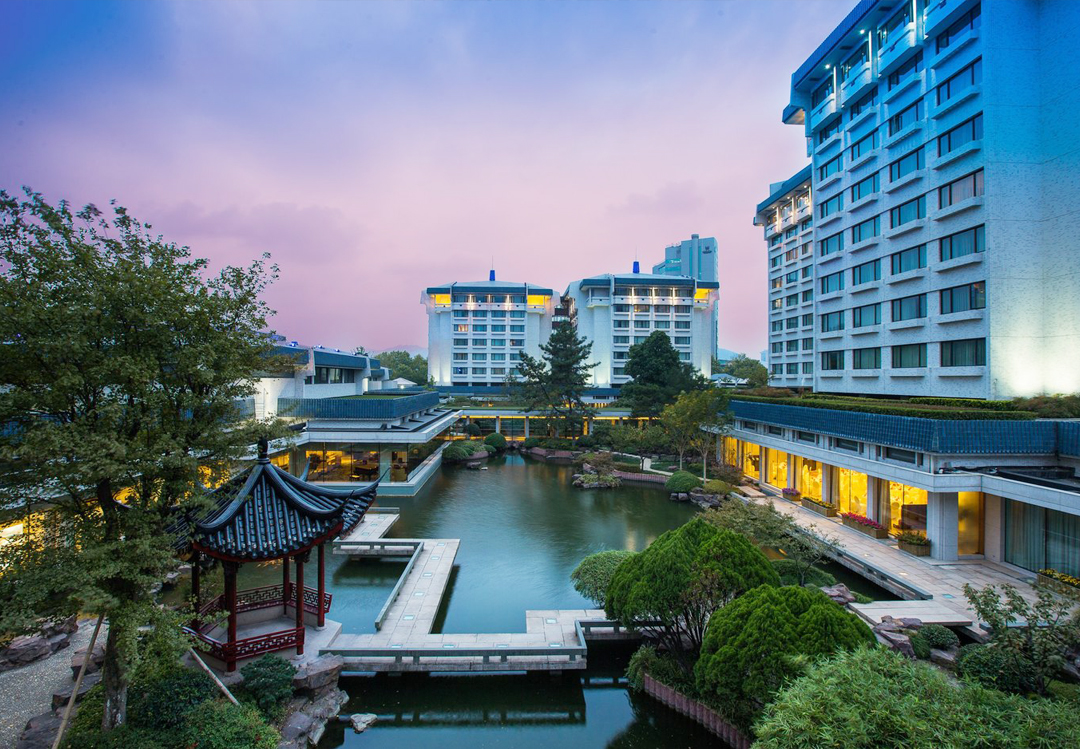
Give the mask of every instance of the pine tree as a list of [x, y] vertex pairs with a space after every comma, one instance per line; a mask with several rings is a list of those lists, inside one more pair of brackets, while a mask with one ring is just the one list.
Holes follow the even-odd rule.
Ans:
[[624, 373], [634, 379], [622, 387], [619, 401], [630, 408], [633, 416], [659, 417], [665, 405], [672, 404], [680, 393], [698, 390], [708, 387], [710, 383], [688, 363], [680, 360], [678, 351], [674, 348], [668, 335], [661, 331], [655, 331], [642, 342], [630, 347]]
[[549, 428], [557, 435], [569, 435], [575, 433], [588, 408], [583, 401], [583, 395], [588, 385], [589, 372], [596, 365], [587, 363], [591, 353], [592, 344], [579, 336], [574, 326], [564, 324], [555, 328], [547, 343], [541, 346], [541, 355], [538, 359], [522, 352], [519, 367], [520, 377], [513, 383], [526, 410], [540, 411], [548, 415]]

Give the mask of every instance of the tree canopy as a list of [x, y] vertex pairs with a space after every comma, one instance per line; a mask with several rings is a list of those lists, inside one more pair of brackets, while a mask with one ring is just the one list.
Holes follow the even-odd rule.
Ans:
[[767, 386], [769, 378], [769, 371], [759, 360], [748, 357], [744, 354], [738, 354], [737, 356], [720, 366], [718, 372], [747, 380], [748, 386], [754, 388]]
[[634, 379], [621, 387], [619, 402], [631, 410], [633, 416], [645, 416], [658, 417], [665, 405], [674, 402], [679, 393], [710, 387], [710, 382], [688, 363], [680, 360], [678, 351], [674, 347], [669, 336], [664, 331], [654, 331], [645, 340], [630, 347], [624, 373]]
[[391, 350], [379, 354], [375, 356], [383, 367], [388, 367], [391, 371], [391, 376], [395, 378], [401, 377], [423, 386], [428, 384], [429, 380], [427, 359], [419, 354], [411, 355], [403, 350]]
[[585, 598], [591, 600], [598, 606], [604, 606], [606, 598], [606, 592], [612, 576], [620, 564], [635, 553], [627, 550], [605, 550], [585, 557], [571, 573], [571, 580], [576, 591]]
[[802, 672], [796, 656], [815, 657], [874, 643], [875, 638], [868, 626], [819, 591], [798, 587], [761, 586], [746, 593], [718, 611], [711, 618], [704, 638], [701, 655], [695, 667], [695, 680], [699, 692], [715, 700], [735, 723], [747, 729], [784, 684]]
[[540, 345], [541, 355], [538, 359], [522, 351], [518, 378], [512, 382], [512, 388], [520, 399], [525, 409], [547, 413], [550, 428], [558, 435], [570, 435], [581, 423], [588, 408], [583, 401], [583, 395], [588, 386], [589, 373], [595, 365], [588, 362], [593, 344], [580, 337], [573, 325], [563, 324], [555, 328], [546, 344]]
[[171, 536], [163, 530], [174, 507], [202, 500], [202, 484], [223, 477], [260, 436], [275, 436], [277, 429], [248, 420], [238, 404], [253, 393], [257, 371], [291, 367], [289, 360], [270, 356], [273, 349], [266, 328], [269, 311], [260, 296], [277, 271], [258, 260], [246, 268], [227, 267], [211, 275], [206, 260], [193, 258], [188, 249], [163, 240], [115, 204], [107, 215], [91, 205], [76, 213], [66, 202], [54, 206], [28, 190], [23, 200], [0, 191], [0, 346], [0, 422], [10, 426], [0, 434], [0, 456], [9, 468], [3, 475], [0, 497], [7, 506], [45, 505], [52, 513], [36, 530], [0, 547], [0, 631], [27, 631], [38, 617], [87, 612], [106, 614], [109, 623], [103, 671], [106, 729], [124, 722], [128, 677], [138, 628], [156, 615], [150, 589], [174, 563]]

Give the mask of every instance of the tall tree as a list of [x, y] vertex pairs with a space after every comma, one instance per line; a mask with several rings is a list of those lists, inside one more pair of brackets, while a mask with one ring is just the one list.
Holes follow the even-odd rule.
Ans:
[[687, 401], [686, 407], [699, 427], [691, 434], [690, 443], [700, 456], [702, 464], [702, 478], [707, 479], [708, 458], [713, 452], [718, 440], [729, 428], [731, 417], [729, 410], [729, 395], [724, 391], [713, 387], [706, 389], [698, 390], [683, 394], [678, 399]]
[[629, 407], [634, 416], [658, 417], [666, 404], [672, 403], [680, 393], [708, 387], [710, 383], [688, 363], [680, 360], [678, 351], [674, 348], [668, 335], [661, 331], [655, 331], [642, 342], [630, 347], [625, 372], [634, 380], [622, 386], [619, 397], [621, 403]]
[[382, 366], [390, 368], [392, 377], [402, 377], [420, 385], [428, 384], [428, 364], [427, 359], [419, 354], [411, 355], [403, 350], [391, 350], [379, 354], [375, 356]]
[[558, 434], [567, 435], [573, 433], [583, 420], [588, 408], [582, 398], [587, 387], [589, 371], [596, 365], [587, 363], [591, 353], [592, 343], [584, 340], [572, 325], [560, 325], [554, 330], [547, 343], [541, 346], [541, 355], [538, 359], [523, 352], [518, 367], [520, 374], [512, 383], [525, 409], [546, 412], [550, 424]]
[[768, 370], [759, 360], [750, 358], [744, 354], [739, 354], [721, 367], [720, 372], [745, 380], [750, 387], [763, 387], [768, 384], [769, 376]]
[[206, 501], [199, 474], [207, 470], [222, 476], [259, 436], [276, 436], [275, 426], [255, 424], [237, 405], [254, 391], [253, 375], [261, 369], [290, 367], [287, 359], [266, 360], [273, 348], [265, 331], [269, 311], [260, 296], [277, 271], [258, 260], [246, 268], [227, 267], [213, 276], [205, 259], [193, 259], [188, 249], [166, 242], [115, 204], [107, 216], [91, 205], [76, 213], [65, 201], [54, 207], [28, 189], [24, 199], [0, 191], [0, 415], [1, 499], [10, 504], [41, 502], [53, 510], [44, 533], [26, 535], [0, 548], [0, 631], [24, 631], [35, 626], [35, 618], [82, 611], [106, 615], [109, 623], [102, 680], [106, 701], [103, 728], [124, 723], [128, 684], [139, 627], [155, 618], [151, 587], [175, 562], [167, 524], [173, 509]]

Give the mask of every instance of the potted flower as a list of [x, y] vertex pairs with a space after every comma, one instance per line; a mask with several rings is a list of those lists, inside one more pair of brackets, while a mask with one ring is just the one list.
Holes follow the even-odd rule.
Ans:
[[841, 513], [842, 522], [846, 526], [854, 529], [874, 538], [881, 539], [886, 538], [888, 534], [886, 528], [878, 523], [862, 515], [855, 513]]
[[782, 493], [783, 498], [795, 502], [799, 502], [801, 494], [797, 489], [791, 488], [783, 488], [781, 493]]
[[1047, 587], [1063, 595], [1075, 598], [1080, 598], [1080, 578], [1079, 578], [1049, 568], [1038, 571], [1038, 583]]
[[801, 496], [800, 501], [801, 506], [818, 514], [828, 517], [835, 517], [837, 514], [836, 507], [815, 499], [804, 496]]
[[931, 543], [929, 539], [922, 533], [911, 530], [902, 530], [896, 536], [899, 548], [903, 551], [914, 556], [924, 557], [930, 555]]

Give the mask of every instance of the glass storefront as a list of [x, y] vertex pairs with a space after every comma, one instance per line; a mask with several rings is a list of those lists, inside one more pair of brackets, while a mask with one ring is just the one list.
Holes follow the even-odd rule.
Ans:
[[796, 456], [794, 466], [797, 485], [796, 487], [802, 495], [808, 498], [820, 501], [822, 497], [822, 464], [817, 461]]
[[888, 522], [883, 523], [888, 527], [890, 533], [894, 534], [904, 530], [909, 530], [925, 533], [927, 516], [927, 494], [925, 490], [912, 487], [896, 482], [888, 482]]
[[765, 459], [767, 477], [766, 483], [776, 488], [782, 489], [787, 487], [788, 471], [788, 456], [786, 452], [770, 448], [765, 448], [766, 460]]
[[445, 441], [451, 439], [451, 433], [448, 428], [425, 443], [400, 444], [352, 443], [310, 443], [288, 452], [280, 453], [271, 457], [273, 463], [298, 475], [303, 472], [305, 465], [309, 466], [307, 479], [314, 482], [348, 482], [353, 483], [373, 481], [381, 477], [388, 482], [407, 482], [421, 464], [437, 450]]
[[760, 466], [761, 459], [760, 450], [760, 446], [742, 441], [743, 460], [742, 471], [750, 478], [757, 479], [761, 479]]
[[842, 512], [866, 515], [867, 509], [868, 479], [866, 474], [843, 468], [835, 467], [833, 493], [833, 503]]
[[1067, 574], [1080, 577], [1080, 517], [1004, 498], [1005, 508], [1005, 558], [1007, 562], [1034, 571], [1049, 568]]
[[738, 442], [735, 438], [729, 437], [722, 437], [723, 447], [723, 460], [725, 464], [733, 466], [738, 466]]
[[959, 492], [958, 497], [959, 502], [958, 517], [958, 555], [984, 554], [984, 498], [982, 492]]
[[502, 416], [500, 419], [500, 433], [508, 440], [523, 440], [525, 436], [525, 417], [514, 417]]

